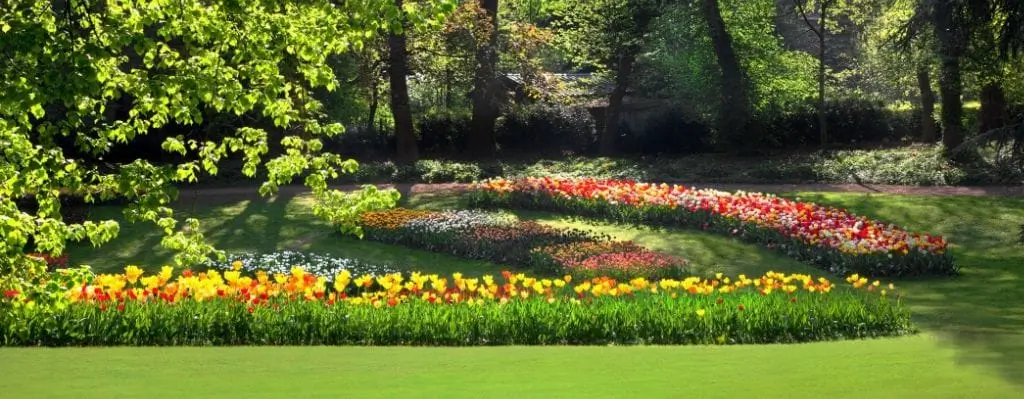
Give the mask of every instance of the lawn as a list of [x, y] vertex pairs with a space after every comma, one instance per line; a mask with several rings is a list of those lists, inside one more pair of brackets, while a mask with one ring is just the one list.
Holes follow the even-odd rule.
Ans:
[[[510, 391], [531, 396], [554, 396], [571, 391], [580, 396], [628, 396], [632, 389], [649, 396], [730, 396], [959, 397], [1016, 397], [1024, 392], [1024, 276], [1024, 247], [1015, 244], [1018, 224], [1024, 219], [1024, 199], [988, 197], [918, 197], [885, 195], [798, 193], [801, 198], [850, 208], [858, 213], [905, 225], [913, 230], [941, 233], [955, 244], [955, 255], [964, 272], [961, 277], [899, 281], [924, 335], [906, 338], [783, 346], [648, 348], [295, 348], [2, 349], [0, 388], [5, 397], [58, 397], [86, 392], [98, 396], [141, 392], [180, 396], [177, 386], [186, 378], [198, 391], [188, 396], [262, 395], [279, 397], [344, 392], [353, 396], [477, 396]], [[183, 203], [181, 209], [203, 218], [213, 242], [229, 250], [291, 247], [439, 272], [458, 270], [491, 273], [501, 266], [338, 237], [310, 214], [306, 197]], [[787, 258], [726, 238], [688, 232], [610, 225], [543, 213], [519, 213], [520, 217], [557, 225], [590, 228], [688, 258], [700, 270], [755, 274], [768, 270], [822, 273]], [[79, 246], [71, 250], [72, 261], [91, 263], [99, 270], [115, 270], [128, 261], [152, 267], [166, 261], [168, 255], [156, 249], [160, 239], [149, 226], [125, 227], [120, 240], [99, 250]], [[432, 208], [456, 205], [457, 198], [442, 196], [413, 196], [406, 205]], [[93, 211], [113, 214], [113, 209], [100, 207]]]
[[571, 397], [614, 398], [629, 397], [846, 397], [895, 398], [920, 397], [1014, 397], [1014, 386], [980, 366], [959, 364], [958, 351], [930, 335], [889, 340], [744, 347], [537, 347], [415, 348], [316, 347], [0, 349], [0, 390], [5, 398], [67, 398], [100, 397], [194, 398], [369, 397], [394, 398], [423, 397], [469, 398], [492, 397]]

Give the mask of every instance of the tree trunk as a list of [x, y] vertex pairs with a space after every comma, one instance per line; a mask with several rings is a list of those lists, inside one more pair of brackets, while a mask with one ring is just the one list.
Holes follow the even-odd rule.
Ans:
[[940, 76], [939, 81], [941, 101], [941, 119], [943, 126], [943, 134], [942, 139], [947, 155], [952, 155], [952, 151], [963, 143], [964, 135], [962, 124], [962, 79], [959, 61], [962, 54], [963, 45], [957, 33], [961, 27], [955, 26], [955, 4], [951, 1], [936, 1], [933, 14], [935, 35], [938, 40], [940, 63]]
[[993, 81], [985, 84], [982, 88], [980, 95], [981, 105], [979, 123], [980, 121], [979, 133], [983, 133], [1006, 126], [1009, 118], [1004, 90], [1000, 81]]
[[759, 144], [760, 137], [749, 137], [748, 125], [750, 118], [749, 100], [744, 75], [732, 45], [732, 39], [725, 27], [717, 0], [701, 0], [701, 10], [704, 17], [722, 75], [722, 80], [720, 85], [721, 97], [721, 108], [718, 112], [718, 116], [721, 142], [735, 149], [750, 148]]
[[371, 73], [371, 78], [369, 82], [370, 94], [370, 101], [368, 109], [367, 129], [371, 135], [375, 137], [377, 132], [375, 123], [377, 111], [379, 106], [379, 89], [378, 76], [373, 76]]
[[928, 143], [933, 143], [936, 139], [936, 124], [933, 116], [936, 98], [931, 86], [931, 81], [928, 66], [922, 64], [917, 69], [917, 77], [920, 94], [921, 129], [920, 136], [921, 141]]
[[[404, 27], [402, 32], [390, 34], [388, 39], [389, 51], [389, 70], [391, 107], [395, 123], [395, 133], [397, 148], [397, 160], [401, 163], [414, 163], [418, 158], [418, 151], [411, 112], [408, 89], [407, 77], [409, 69], [408, 62], [407, 37]], [[403, 0], [395, 0], [395, 4], [400, 10], [403, 4]]]
[[487, 43], [483, 45], [478, 45], [475, 58], [477, 64], [474, 79], [474, 88], [472, 94], [472, 106], [471, 129], [467, 142], [467, 148], [471, 156], [475, 158], [484, 158], [493, 157], [495, 152], [495, 143], [494, 132], [498, 111], [496, 96], [496, 77], [498, 26], [498, 0], [479, 0], [481, 6], [488, 18], [491, 26], [488, 32]]
[[615, 86], [609, 98], [604, 128], [601, 134], [599, 144], [599, 154], [603, 156], [608, 156], [613, 155], [616, 151], [616, 142], [619, 135], [619, 129], [623, 105], [623, 101], [629, 85], [629, 80], [635, 61], [635, 56], [632, 54], [623, 54], [619, 56], [617, 64]]
[[826, 72], [825, 55], [826, 57], [825, 30], [825, 24], [827, 16], [827, 3], [823, 1], [821, 4], [821, 11], [819, 19], [818, 35], [819, 41], [819, 57], [818, 80], [818, 118], [820, 133], [820, 146], [825, 149], [828, 145], [828, 130], [826, 112], [826, 99], [825, 94]]

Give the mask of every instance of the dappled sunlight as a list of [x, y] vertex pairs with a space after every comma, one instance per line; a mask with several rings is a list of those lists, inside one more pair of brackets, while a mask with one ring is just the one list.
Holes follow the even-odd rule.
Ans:
[[355, 237], [330, 234], [319, 237], [309, 243], [306, 249], [314, 252], [331, 254], [340, 257], [362, 260], [379, 264], [387, 264], [396, 270], [405, 271], [427, 271], [440, 274], [464, 273], [468, 276], [489, 275], [500, 275], [502, 271], [510, 268], [485, 261], [468, 260], [440, 253], [420, 250], [359, 239]]
[[[916, 322], [938, 346], [950, 349], [953, 363], [995, 374], [1002, 379], [1024, 387], [1024, 251], [1024, 247], [1015, 243], [1018, 226], [1024, 218], [1024, 198], [908, 197], [872, 194], [831, 194], [801, 193], [788, 196], [849, 209], [856, 213], [920, 230], [931, 231], [949, 237], [961, 275], [957, 277], [910, 278], [898, 280]], [[506, 267], [487, 262], [465, 260], [445, 255], [341, 236], [311, 213], [312, 200], [309, 196], [281, 197], [272, 200], [256, 199], [237, 200], [223, 205], [199, 204], [193, 209], [183, 202], [179, 211], [203, 218], [204, 231], [217, 247], [233, 250], [299, 249], [396, 266], [402, 270], [428, 270], [439, 273], [465, 272], [469, 275], [498, 274]], [[818, 275], [826, 273], [756, 245], [745, 244], [734, 239], [692, 231], [622, 225], [542, 212], [513, 212], [522, 220], [535, 220], [555, 227], [586, 229], [688, 259], [698, 273], [757, 274], [770, 270]], [[169, 261], [171, 255], [159, 247], [161, 234], [150, 225], [123, 224], [121, 237], [99, 250], [80, 245], [70, 248], [73, 262], [91, 264], [101, 271], [113, 271], [130, 262], [152, 267]], [[462, 199], [457, 194], [413, 194], [402, 199], [405, 206], [423, 209], [449, 209], [462, 207]], [[93, 206], [93, 216], [121, 218], [118, 207]]]

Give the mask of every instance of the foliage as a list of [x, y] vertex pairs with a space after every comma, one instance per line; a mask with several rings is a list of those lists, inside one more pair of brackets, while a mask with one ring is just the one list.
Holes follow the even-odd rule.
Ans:
[[[444, 160], [426, 160], [418, 162], [415, 167], [402, 166], [389, 162], [365, 162], [356, 174], [342, 177], [340, 181], [366, 183], [401, 182], [420, 183], [469, 182], [498, 177], [543, 177], [628, 179], [663, 182], [745, 183], [754, 184], [880, 184], [913, 186], [1018, 185], [1024, 182], [1024, 170], [1006, 162], [999, 162], [992, 151], [983, 148], [980, 158], [963, 163], [952, 163], [942, 155], [942, 147], [937, 145], [910, 145], [890, 148], [829, 150], [823, 151], [784, 153], [763, 157], [732, 157], [720, 154], [698, 154], [675, 157], [625, 157], [619, 158], [570, 156], [553, 159], [519, 160], [469, 163]], [[813, 109], [805, 117], [813, 120]]]
[[[837, 286], [825, 279], [771, 272], [758, 278], [661, 280], [632, 279], [627, 283], [602, 277], [576, 282], [570, 278], [540, 279], [504, 272], [503, 282], [492, 277], [466, 278], [457, 273], [448, 278], [414, 273], [407, 280], [396, 274], [374, 278], [341, 272], [332, 285], [295, 267], [289, 275], [258, 272], [255, 279], [232, 272], [219, 273], [212, 270], [197, 275], [187, 269], [174, 281], [168, 269], [156, 276], [145, 276], [140, 270], [126, 269], [124, 274], [96, 276], [89, 281], [68, 283], [65, 295], [71, 303], [60, 306], [42, 306], [17, 291], [0, 300], [0, 341], [5, 345], [60, 346], [77, 345], [435, 345], [652, 344], [734, 344], [800, 342], [901, 335], [915, 331], [893, 286], [885, 287], [854, 275], [848, 279], [849, 287]], [[375, 282], [380, 289], [369, 289]]]
[[617, 60], [624, 54], [635, 54], [643, 47], [647, 34], [647, 22], [657, 17], [661, 8], [657, 1], [649, 0], [632, 0], [624, 1], [602, 0], [592, 1], [568, 1], [565, 8], [561, 10], [556, 25], [558, 44], [577, 67], [596, 68], [614, 73]]
[[[773, 29], [776, 12], [774, 1], [727, 1], [722, 10], [727, 29], [732, 37], [734, 47], [753, 89], [757, 109], [761, 111], [772, 107], [782, 110], [803, 102], [814, 95], [815, 59], [806, 53], [784, 49]], [[654, 33], [651, 46], [652, 55], [643, 66], [639, 79], [644, 91], [663, 95], [678, 102], [695, 117], [706, 119], [717, 110], [717, 103], [705, 99], [717, 97], [717, 89], [706, 76], [719, 74], [713, 50], [697, 4], [693, 2], [686, 6], [673, 7], [660, 18]]]
[[[899, 143], [916, 134], [916, 121], [912, 121], [910, 112], [888, 109], [883, 102], [849, 96], [842, 98], [826, 99], [825, 110], [829, 144], [853, 145], [865, 143]], [[771, 134], [778, 148], [802, 147], [820, 143], [819, 123], [817, 105], [807, 102], [802, 104], [794, 104], [786, 112], [778, 113], [770, 112], [759, 116]]]
[[[264, 165], [268, 178], [259, 191], [266, 195], [304, 174], [306, 184], [335, 209], [362, 209], [384, 202], [376, 191], [353, 196], [327, 190], [326, 180], [356, 169], [356, 162], [322, 151], [321, 137], [341, 133], [341, 124], [321, 124], [322, 104], [314, 98], [314, 90], [335, 90], [339, 83], [328, 61], [333, 56], [358, 47], [378, 30], [396, 28], [396, 12], [390, 2], [336, 2], [321, 0], [294, 2], [250, 0], [216, 3], [200, 0], [159, 0], [142, 4], [119, 2], [45, 2], [14, 0], [0, 10], [0, 51], [7, 60], [0, 69], [0, 182], [0, 265], [1, 285], [26, 285], [37, 271], [23, 254], [33, 250], [59, 256], [68, 241], [88, 241], [97, 246], [117, 236], [119, 224], [111, 220], [65, 223], [60, 216], [60, 196], [74, 192], [87, 200], [121, 198], [129, 202], [124, 211], [129, 222], [151, 222], [167, 234], [161, 244], [180, 253], [175, 262], [187, 265], [220, 253], [205, 243], [196, 218], [179, 223], [168, 204], [178, 196], [173, 183], [195, 181], [200, 173], [217, 174], [219, 160], [236, 153], [244, 158], [243, 174], [251, 177]], [[255, 121], [218, 140], [197, 140], [179, 133], [157, 138], [165, 152], [184, 158], [182, 162], [159, 166], [143, 159], [103, 168], [78, 160], [79, 153], [100, 159], [116, 145], [132, 143], [163, 128], [168, 130], [197, 125], [216, 115], [233, 115]], [[288, 131], [280, 140], [282, 155], [264, 160], [271, 146], [264, 125]], [[27, 197], [39, 204], [31, 215], [13, 201]], [[429, 24], [434, 14], [412, 14], [417, 25]], [[73, 142], [74, 152], [61, 146], [62, 142]], [[344, 223], [345, 217], [335, 212], [333, 220]], [[435, 2], [443, 12], [444, 1]]]
[[501, 150], [528, 153], [560, 155], [566, 153], [582, 154], [591, 151], [597, 140], [596, 125], [592, 115], [584, 108], [541, 103], [514, 108], [501, 119], [497, 128], [497, 140]]
[[481, 207], [505, 207], [570, 212], [576, 215], [604, 218], [619, 222], [694, 228], [736, 237], [745, 241], [760, 243], [835, 274], [860, 273], [878, 276], [943, 275], [957, 274], [958, 270], [947, 250], [948, 243], [940, 236], [909, 232], [897, 226], [855, 215], [843, 210], [761, 194], [740, 192], [731, 194], [719, 191], [690, 189], [680, 186], [657, 185], [616, 180], [528, 178], [516, 180], [495, 179], [478, 184], [471, 196], [471, 205]]
[[677, 107], [674, 107], [652, 116], [645, 121], [645, 128], [640, 132], [630, 132], [622, 142], [624, 148], [643, 155], [673, 155], [703, 153], [711, 150], [715, 140], [711, 127], [704, 121]]
[[458, 112], [438, 112], [424, 115], [416, 120], [416, 124], [418, 135], [418, 145], [422, 152], [437, 154], [456, 154], [465, 149], [469, 130], [470, 118], [469, 114]]

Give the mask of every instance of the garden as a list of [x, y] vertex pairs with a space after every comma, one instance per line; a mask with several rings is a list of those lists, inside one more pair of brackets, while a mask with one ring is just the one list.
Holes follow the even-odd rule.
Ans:
[[1024, 34], [1024, 1], [700, 0], [685, 2], [642, 0], [146, 0], [6, 0], [0, 8], [0, 279], [0, 398], [167, 397], [921, 397], [1018, 398], [1024, 394]]
[[[935, 383], [932, 392], [977, 392], [971, 381], [990, 381], [986, 392], [1015, 392], [1021, 363], [1007, 357], [1020, 351], [1021, 336], [1014, 329], [1022, 312], [1015, 265], [1024, 258], [1020, 249], [1008, 244], [1024, 204], [1017, 197], [961, 197], [839, 193], [735, 193], [615, 180], [522, 178], [483, 181], [466, 190], [413, 190], [393, 208], [359, 213], [360, 238], [341, 234], [330, 220], [315, 215], [310, 194], [236, 198], [212, 192], [177, 205], [182, 212], [211, 222], [206, 231], [216, 244], [228, 250], [228, 257], [183, 268], [172, 268], [173, 252], [159, 247], [159, 232], [133, 230], [100, 248], [73, 244], [62, 259], [46, 259], [59, 269], [31, 290], [5, 292], [1, 322], [6, 346], [269, 346], [282, 345], [487, 346], [490, 355], [537, 363], [535, 356], [580, 356], [588, 361], [633, 364], [620, 351], [568, 354], [580, 345], [626, 346], [653, 359], [664, 355], [642, 349], [651, 345], [684, 345], [667, 351], [715, 365], [712, 370], [750, 375], [761, 368], [709, 359], [696, 348], [708, 345], [751, 349], [719, 353], [725, 359], [752, 358], [814, 374], [801, 359], [814, 359], [885, 380], [885, 374], [929, 366], [919, 377]], [[91, 205], [87, 211], [95, 217], [120, 209], [117, 205]], [[418, 365], [417, 355], [381, 348], [397, 358]], [[484, 370], [501, 366], [483, 360], [464, 360]], [[764, 346], [760, 345], [828, 341], [807, 346]], [[1001, 218], [979, 218], [987, 209], [1001, 212]], [[114, 349], [109, 358], [133, 363]], [[844, 359], [823, 360], [841, 353], [858, 354]], [[360, 364], [371, 365], [373, 356], [361, 355]], [[524, 345], [543, 345], [521, 354]], [[6, 352], [27, 361], [25, 352]]]

